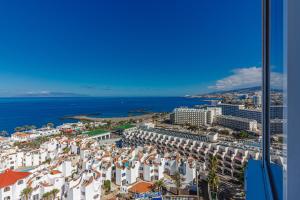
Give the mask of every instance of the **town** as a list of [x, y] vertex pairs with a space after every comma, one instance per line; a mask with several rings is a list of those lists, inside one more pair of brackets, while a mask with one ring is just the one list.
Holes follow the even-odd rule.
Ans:
[[[186, 107], [174, 108], [173, 113], [155, 113], [149, 118], [134, 120], [114, 121], [109, 119], [102, 121], [83, 120], [72, 123], [65, 123], [56, 127], [51, 122], [41, 128], [31, 127], [16, 127], [17, 131], [9, 137], [0, 137], [0, 200], [11, 200], [24, 199], [28, 200], [51, 199], [85, 200], [98, 199], [174, 199], [178, 198], [187, 199], [210, 199], [214, 196], [220, 199], [244, 199], [244, 175], [248, 161], [261, 159], [261, 97], [259, 93], [251, 96], [252, 102], [251, 109], [243, 103], [235, 104], [216, 100], [207, 105], [203, 105], [192, 108]], [[271, 161], [281, 166], [285, 166], [283, 138], [283, 106], [274, 104], [271, 108], [271, 130], [272, 138]]]

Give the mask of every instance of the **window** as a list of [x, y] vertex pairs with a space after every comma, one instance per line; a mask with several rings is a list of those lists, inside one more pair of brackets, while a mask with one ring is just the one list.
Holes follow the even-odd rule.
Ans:
[[4, 192], [6, 192], [10, 191], [10, 187], [5, 187], [4, 190]]
[[33, 194], [33, 200], [39, 200], [39, 194], [35, 194], [34, 196]]
[[18, 185], [23, 184], [25, 182], [23, 180], [19, 180], [18, 183]]
[[[283, 67], [283, 50], [282, 46], [283, 40], [282, 31], [283, 33], [282, 21], [283, 3], [279, 0], [266, 0], [262, 0], [263, 19], [263, 51], [263, 76], [262, 99], [262, 162], [256, 162], [250, 161], [247, 168], [246, 175], [246, 195], [247, 199], [261, 198], [274, 199], [283, 199], [283, 171], [285, 158], [282, 149], [283, 151], [284, 145], [283, 140], [279, 141], [278, 138], [283, 139], [284, 135], [282, 126], [284, 121], [284, 97], [283, 84], [284, 80]], [[255, 102], [258, 107], [260, 102], [256, 96]], [[256, 174], [256, 177], [250, 177]]]

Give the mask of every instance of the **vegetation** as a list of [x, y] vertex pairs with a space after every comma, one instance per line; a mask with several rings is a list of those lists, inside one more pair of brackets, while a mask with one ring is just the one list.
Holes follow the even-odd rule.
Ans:
[[237, 139], [246, 139], [251, 137], [251, 135], [246, 131], [240, 131], [240, 132], [234, 135]]
[[22, 142], [16, 142], [15, 141], [14, 146], [17, 146], [19, 148], [29, 148], [33, 149], [40, 148], [40, 145], [50, 140], [50, 136], [46, 136], [42, 137], [39, 137], [34, 140], [30, 141]]
[[28, 187], [24, 188], [21, 192], [21, 197], [25, 199], [25, 200], [29, 200], [31, 195], [33, 191], [33, 189], [31, 187]]
[[110, 180], [105, 180], [103, 186], [103, 187], [106, 192], [107, 193], [111, 191], [111, 184]]
[[218, 187], [220, 182], [219, 183], [219, 178], [216, 172], [217, 171], [211, 170], [210, 171], [208, 175], [208, 183], [211, 188], [211, 189], [213, 192], [217, 192], [218, 191]]
[[241, 186], [244, 187], [244, 179], [245, 171], [245, 167], [244, 165], [241, 169], [238, 177], [238, 181]]
[[45, 200], [52, 200], [56, 199], [57, 194], [59, 193], [59, 189], [54, 189], [50, 191], [43, 194], [42, 199]]
[[212, 192], [214, 192], [214, 194], [215, 196], [218, 191], [218, 188], [220, 183], [219, 178], [217, 174], [217, 168], [218, 162], [216, 157], [214, 155], [212, 158], [211, 156], [210, 163], [210, 169], [207, 180]]
[[220, 130], [219, 133], [223, 135], [229, 135], [230, 134], [229, 130], [223, 129], [225, 130]]
[[19, 126], [14, 129], [15, 132], [26, 131], [38, 128], [34, 125], [25, 125], [23, 126]]
[[69, 153], [71, 149], [69, 147], [65, 147], [63, 150], [64, 155], [65, 154]]
[[123, 130], [134, 127], [135, 126], [129, 123], [127, 123], [125, 124], [114, 127], [115, 130]]
[[8, 132], [4, 130], [0, 131], [0, 136], [4, 136], [4, 137], [8, 136]]
[[156, 114], [151, 117], [153, 122], [157, 122], [159, 118], [160, 117]]
[[162, 192], [162, 190], [165, 186], [165, 184], [163, 180], [161, 179], [156, 181], [155, 181], [153, 186], [154, 190], [159, 191], [157, 192]]
[[177, 191], [178, 196], [179, 194], [180, 188], [182, 184], [181, 176], [179, 172], [178, 171], [176, 172], [175, 173], [173, 177], [173, 179], [175, 183]]
[[59, 192], [59, 190], [58, 189], [54, 189], [50, 191], [50, 193], [54, 200], [55, 198], [56, 200], [56, 197]]
[[93, 136], [101, 134], [106, 133], [109, 131], [105, 129], [94, 129], [96, 130], [92, 130], [85, 133], [89, 135], [89, 136]]
[[46, 124], [46, 127], [53, 128], [54, 126], [54, 124], [50, 122]]
[[50, 164], [51, 162], [51, 158], [47, 158], [43, 163], [44, 165], [45, 163]]
[[52, 195], [50, 192], [47, 192], [43, 194], [42, 197], [43, 200], [50, 200], [50, 199]]
[[197, 131], [198, 129], [199, 128], [195, 125], [188, 125], [187, 128], [188, 130], [193, 131]]

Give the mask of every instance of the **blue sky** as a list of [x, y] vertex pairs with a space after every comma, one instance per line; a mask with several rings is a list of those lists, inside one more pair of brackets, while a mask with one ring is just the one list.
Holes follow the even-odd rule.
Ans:
[[[256, 85], [259, 79], [261, 59], [261, 35], [260, 0], [243, 1], [229, 0], [125, 0], [115, 0], [109, 1], [103, 0], [87, 1], [67, 0], [47, 1], [17, 1], [12, 0], [0, 2], [0, 81], [0, 96], [15, 96], [44, 94], [49, 95], [54, 94], [102, 96], [173, 96], [189, 94], [197, 94], [214, 90], [226, 89]], [[276, 11], [274, 29], [273, 61], [275, 76], [280, 80], [282, 58], [281, 54], [282, 44], [280, 44], [282, 34], [280, 5], [275, 3]], [[248, 74], [253, 74], [254, 79], [247, 82], [243, 77]]]

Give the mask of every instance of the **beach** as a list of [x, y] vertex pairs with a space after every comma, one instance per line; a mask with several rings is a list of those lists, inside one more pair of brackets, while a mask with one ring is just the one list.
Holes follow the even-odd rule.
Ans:
[[95, 121], [107, 121], [109, 120], [113, 122], [127, 121], [130, 120], [143, 120], [152, 119], [152, 116], [156, 115], [154, 114], [156, 113], [152, 113], [150, 114], [146, 114], [134, 116], [116, 117], [91, 117], [83, 115], [69, 116], [64, 118], [69, 119], [78, 120]]

